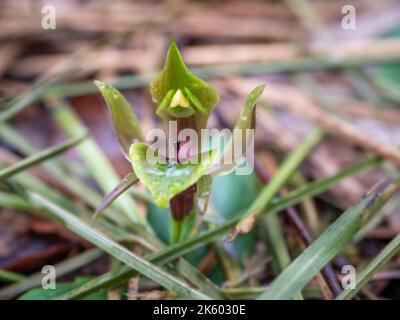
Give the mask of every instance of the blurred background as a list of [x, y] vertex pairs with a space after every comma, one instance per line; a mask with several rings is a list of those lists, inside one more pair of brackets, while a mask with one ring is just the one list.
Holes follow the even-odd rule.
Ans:
[[[221, 101], [209, 120], [209, 126], [221, 128], [234, 125], [248, 92], [258, 84], [267, 83], [266, 89], [257, 112], [256, 153], [271, 171], [317, 124], [328, 134], [307, 159], [294, 185], [326, 177], [372, 154], [380, 155], [392, 161], [386, 165], [347, 179], [316, 199], [308, 199], [298, 209], [312, 235], [318, 235], [345, 209], [358, 201], [369, 188], [385, 177], [398, 177], [399, 156], [396, 149], [400, 141], [400, 3], [394, 0], [298, 1], [198, 1], [180, 0], [158, 1], [77, 1], [55, 0], [51, 1], [1, 0], [0, 5], [0, 163], [9, 164], [32, 152], [66, 140], [65, 130], [52, 112], [60, 103], [72, 108], [85, 125], [121, 177], [130, 171], [130, 165], [121, 155], [108, 112], [93, 83], [95, 79], [108, 82], [123, 92], [132, 104], [145, 130], [159, 126], [148, 90], [148, 83], [163, 64], [169, 40], [174, 37], [188, 66], [198, 75], [211, 82], [221, 94]], [[0, 208], [0, 269], [13, 271], [27, 275], [38, 271], [44, 264], [60, 262], [90, 246], [52, 220], [23, 214], [23, 210], [10, 209], [5, 206]], [[346, 255], [335, 260], [336, 267], [349, 262], [358, 265], [377, 254], [384, 244], [400, 232], [400, 215], [395, 202], [363, 237], [362, 241], [349, 247]], [[213, 186], [213, 205], [225, 218], [240, 213], [253, 201], [258, 189], [258, 180], [253, 176], [226, 176], [216, 179]], [[250, 235], [226, 250], [255, 279], [269, 276], [258, 267], [265, 264], [265, 249], [260, 247], [257, 236]], [[386, 270], [376, 274], [371, 286], [363, 293], [366, 298], [400, 298], [400, 260], [395, 258]], [[217, 251], [214, 256], [199, 257], [200, 268], [220, 284], [230, 279], [215, 267]], [[52, 176], [37, 167], [32, 173], [79, 204], [80, 198], [64, 189]], [[97, 274], [104, 271], [104, 259], [81, 270], [77, 274]], [[281, 219], [284, 233], [290, 246], [296, 247], [296, 241], [288, 221]], [[49, 28], [48, 11], [42, 11], [47, 4], [55, 8], [55, 29]], [[65, 158], [70, 163], [79, 165], [83, 161], [75, 151], [69, 151]], [[158, 209], [150, 206], [142, 209], [148, 213], [150, 219], [163, 219]], [[88, 185], [98, 189], [95, 181], [81, 172], [81, 178]], [[156, 228], [161, 237], [167, 238], [163, 225], [158, 223]], [[9, 282], [0, 278], [0, 286]]]

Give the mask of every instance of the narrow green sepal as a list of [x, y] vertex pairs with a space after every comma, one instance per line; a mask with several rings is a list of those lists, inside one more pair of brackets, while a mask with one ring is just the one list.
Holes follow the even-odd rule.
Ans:
[[143, 141], [143, 135], [137, 118], [133, 111], [132, 107], [123, 95], [117, 90], [111, 86], [100, 81], [95, 80], [94, 83], [100, 91], [112, 115], [112, 119], [121, 148], [125, 156], [129, 159], [128, 154], [130, 145], [136, 140], [139, 141]]

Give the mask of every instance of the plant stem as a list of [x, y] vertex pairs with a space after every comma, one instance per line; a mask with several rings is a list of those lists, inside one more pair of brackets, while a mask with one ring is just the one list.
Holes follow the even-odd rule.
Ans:
[[174, 244], [178, 243], [181, 236], [183, 221], [184, 220], [176, 220], [172, 218], [171, 221], [170, 244]]

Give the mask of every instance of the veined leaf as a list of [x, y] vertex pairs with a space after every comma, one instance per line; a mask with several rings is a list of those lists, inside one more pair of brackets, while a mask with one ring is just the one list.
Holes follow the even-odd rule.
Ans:
[[122, 94], [111, 86], [97, 80], [93, 82], [97, 86], [106, 102], [111, 113], [113, 122], [119, 142], [125, 157], [129, 160], [128, 154], [130, 145], [136, 140], [143, 141], [143, 136], [137, 117], [136, 117], [130, 104]]
[[[249, 129], [255, 129], [255, 114], [257, 101], [265, 89], [265, 85], [260, 85], [251, 91], [247, 98], [245, 105], [235, 126], [233, 135], [222, 153], [219, 164], [212, 167], [208, 173], [215, 175], [226, 173], [228, 173], [235, 169], [240, 163], [236, 160], [242, 159], [245, 155], [248, 147], [254, 140], [254, 134], [250, 134], [250, 139], [245, 138]], [[228, 159], [232, 160], [225, 163], [227, 158]], [[241, 144], [236, 140], [241, 139]], [[241, 148], [235, 148], [235, 146], [241, 146]]]
[[258, 298], [269, 300], [291, 299], [296, 294], [314, 277], [316, 273], [344, 248], [344, 247], [353, 237], [374, 215], [389, 199], [399, 188], [399, 182], [395, 183], [389, 183], [386, 181], [380, 184], [365, 196], [359, 203], [345, 211], [326, 231], [286, 268]]
[[148, 145], [141, 143], [134, 143], [130, 149], [130, 156], [133, 167], [137, 176], [150, 190], [154, 198], [155, 203], [160, 207], [165, 207], [170, 199], [198, 181], [212, 164], [215, 151], [213, 150], [195, 156], [198, 160], [194, 163], [190, 161], [183, 163], [177, 163], [167, 160], [159, 161], [155, 159], [150, 162], [147, 158]]
[[[174, 40], [171, 40], [165, 64], [161, 72], [150, 84], [150, 90], [153, 100], [157, 105], [161, 105], [161, 104], [168, 93], [172, 91], [174, 95], [179, 90], [187, 95], [187, 99], [192, 103], [194, 108], [198, 109], [201, 113], [205, 112], [210, 113], [219, 100], [219, 96], [216, 90], [208, 83], [192, 74], [185, 65], [176, 44]], [[169, 95], [169, 99], [173, 98], [171, 92]], [[159, 109], [159, 114], [161, 114]]]

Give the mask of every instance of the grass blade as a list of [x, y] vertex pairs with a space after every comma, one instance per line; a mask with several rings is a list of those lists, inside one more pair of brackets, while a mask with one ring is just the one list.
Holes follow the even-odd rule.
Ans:
[[[16, 150], [21, 154], [25, 156], [29, 156], [41, 151], [38, 148], [15, 128], [11, 125], [6, 123], [2, 123], [0, 127], [0, 137], [9, 145]], [[50, 163], [46, 163], [42, 166], [47, 167], [59, 167], [59, 169], [67, 170], [69, 172], [75, 172], [83, 176], [85, 175], [85, 171], [83, 167], [78, 163], [72, 162], [65, 159], [58, 158]]]
[[[263, 220], [267, 232], [266, 237], [268, 251], [269, 251], [273, 258], [273, 264], [276, 274], [278, 274], [284, 270], [291, 263], [291, 259], [282, 230], [279, 219], [278, 215], [274, 212], [265, 216]], [[304, 299], [300, 291], [293, 299], [300, 300], [304, 300]]]
[[[74, 173], [80, 176], [86, 176], [85, 168], [82, 166], [70, 161], [65, 161], [65, 159], [58, 158], [53, 160], [50, 162], [45, 162], [40, 166], [61, 185], [73, 195], [82, 200], [91, 207], [95, 209], [103, 199], [103, 198], [98, 191], [90, 187], [80, 180], [75, 177]], [[34, 154], [39, 151], [17, 131], [6, 124], [0, 125], [0, 136], [10, 145], [21, 153], [27, 156]], [[107, 210], [105, 213], [107, 217], [121, 225], [129, 225], [131, 223], [119, 208], [112, 208], [115, 210]], [[137, 191], [131, 190], [135, 196], [143, 197], [143, 194], [137, 195]], [[116, 210], [118, 210], [118, 214], [114, 214]]]
[[[377, 165], [383, 161], [378, 157], [373, 157], [350, 166], [341, 171], [337, 174], [306, 185], [290, 192], [285, 196], [276, 201], [265, 213], [268, 214], [278, 211], [297, 203], [304, 197], [317, 195], [325, 191], [345, 178], [356, 174], [362, 171]], [[197, 236], [181, 244], [174, 246], [169, 249], [158, 254], [154, 258], [149, 257], [149, 261], [160, 264], [166, 263], [195, 249], [213, 241], [219, 236], [224, 234], [240, 220], [236, 218], [211, 230]], [[117, 275], [108, 273], [101, 276], [87, 284], [68, 293], [60, 298], [65, 299], [77, 299], [103, 288], [118, 284], [128, 279], [136, 274], [136, 271], [126, 268]]]
[[[218, 299], [222, 299], [223, 295], [219, 291], [218, 287], [203, 275], [199, 274], [196, 268], [182, 259], [179, 259], [178, 266], [182, 266], [182, 268], [178, 268], [179, 273], [213, 298]], [[113, 225], [105, 220], [99, 220], [100, 224], [105, 226], [108, 233], [115, 241], [131, 239], [133, 236], [138, 242], [141, 238], [144, 240], [137, 243], [152, 251], [156, 250], [157, 248], [164, 249], [163, 244], [153, 241], [152, 235], [147, 235], [144, 229], [142, 234], [134, 231], [136, 235], [132, 235], [131, 233]], [[0, 192], [0, 206], [8, 208], [22, 210], [26, 212], [37, 212], [37, 208], [36, 208], [24, 198], [19, 195], [8, 193]], [[200, 244], [190, 242], [188, 247], [185, 245], [181, 247], [173, 247], [172, 251], [168, 251], [171, 255], [172, 260], [177, 258], [177, 253], [182, 255], [203, 245], [215, 239], [218, 234], [215, 234], [213, 229], [213, 231], [204, 235], [199, 239]], [[222, 232], [226, 232], [231, 224], [222, 228]], [[126, 270], [137, 274], [136, 271], [126, 267]], [[147, 236], [151, 238], [147, 239], [152, 243], [148, 243], [143, 237]], [[152, 257], [157, 258], [155, 254], [148, 257]], [[89, 293], [97, 290], [95, 289], [89, 292]], [[217, 230], [221, 230], [218, 226]], [[130, 279], [129, 275], [126, 279]]]
[[[316, 196], [321, 193], [324, 192], [337, 183], [350, 176], [353, 176], [363, 171], [376, 166], [382, 163], [382, 159], [378, 157], [371, 157], [348, 167], [336, 174], [305, 185], [290, 192], [284, 196], [273, 201], [264, 212], [268, 214], [279, 211], [300, 202], [304, 197], [311, 196]], [[37, 181], [31, 176], [24, 173], [24, 179], [17, 179], [25, 188], [39, 190], [42, 195], [58, 201], [57, 203], [64, 203], [67, 199], [60, 199], [49, 189], [43, 185], [38, 185], [39, 181]], [[26, 201], [15, 195], [10, 194], [0, 193], [0, 204], [3, 206], [13, 208], [19, 210], [24, 210], [29, 211], [29, 205], [27, 205]]]
[[264, 216], [264, 225], [267, 232], [267, 247], [270, 254], [272, 255], [276, 273], [280, 273], [289, 265], [291, 261], [284, 237], [282, 233], [280, 222], [277, 215], [275, 213]]
[[95, 245], [115, 258], [166, 288], [177, 293], [180, 297], [191, 299], [209, 299], [209, 297], [200, 292], [189, 287], [183, 282], [167, 273], [144, 259], [134, 254], [125, 248], [85, 223], [80, 219], [58, 206], [48, 201], [39, 195], [29, 191], [28, 195], [32, 203], [42, 208], [52, 216], [60, 221], [69, 229], [78, 235]]
[[[378, 157], [373, 157], [350, 166], [341, 171], [337, 174], [306, 185], [290, 192], [285, 196], [280, 198], [269, 207], [265, 214], [269, 214], [280, 210], [297, 203], [304, 197], [311, 195], [314, 196], [320, 194], [345, 178], [356, 174], [362, 171], [380, 164], [383, 161]], [[240, 220], [236, 218], [213, 229], [197, 236], [177, 246], [174, 246], [157, 254], [148, 257], [150, 261], [161, 264], [169, 262], [193, 250], [213, 241], [218, 237], [224, 234]], [[107, 288], [125, 281], [138, 273], [126, 266], [119, 274], [107, 273], [74, 290], [59, 298], [66, 299], [77, 299], [85, 296], [102, 288]], [[18, 195], [6, 194], [0, 193], [0, 204], [4, 206], [28, 211], [30, 205]], [[11, 204], [10, 201], [10, 196], [13, 196]]]
[[[239, 218], [235, 218], [217, 227], [202, 233], [184, 242], [171, 246], [159, 253], [153, 254], [145, 258], [149, 261], [161, 265], [172, 261], [186, 254], [211, 242], [228, 232], [239, 220]], [[108, 272], [89, 282], [80, 287], [69, 292], [57, 298], [62, 300], [71, 299], [79, 299], [93, 292], [95, 292], [103, 288], [109, 288], [120, 284], [138, 274], [136, 271], [130, 268], [125, 266], [117, 273]]]
[[187, 280], [196, 285], [199, 289], [203, 291], [212, 293], [212, 298], [221, 300], [228, 299], [226, 295], [222, 293], [218, 286], [215, 284], [196, 268], [194, 267], [188, 262], [183, 259], [179, 259], [176, 265], [176, 269], [183, 275], [186, 275]]
[[22, 281], [27, 278], [25, 276], [18, 273], [6, 270], [0, 269], [0, 281], [2, 281], [14, 283], [18, 283]]
[[19, 195], [17, 195], [12, 193], [0, 192], [0, 206], [3, 208], [7, 208], [28, 212], [30, 212], [32, 206], [24, 199]]
[[44, 150], [39, 152], [24, 159], [10, 166], [0, 170], [0, 180], [6, 179], [37, 164], [52, 158], [77, 145], [87, 138], [87, 135], [81, 135], [77, 137], [63, 143]]
[[343, 248], [353, 237], [388, 200], [399, 189], [399, 183], [389, 183], [385, 182], [378, 185], [379, 186], [365, 196], [358, 204], [348, 209], [310, 246], [299, 256], [295, 259], [293, 263], [283, 271], [267, 289], [257, 298], [269, 300], [291, 299], [297, 293], [314, 277], [317, 272], [337, 254], [343, 249]]

